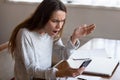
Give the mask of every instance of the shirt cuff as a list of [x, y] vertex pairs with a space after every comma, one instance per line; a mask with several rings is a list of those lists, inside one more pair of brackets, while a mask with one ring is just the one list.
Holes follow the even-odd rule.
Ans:
[[46, 80], [56, 80], [56, 71], [58, 71], [58, 69], [54, 67], [52, 68], [50, 68], [46, 71], [45, 76]]
[[74, 46], [74, 44], [72, 44], [71, 40], [67, 41], [70, 43], [68, 43], [69, 49], [78, 49], [80, 45], [80, 42], [78, 38], [76, 42]]

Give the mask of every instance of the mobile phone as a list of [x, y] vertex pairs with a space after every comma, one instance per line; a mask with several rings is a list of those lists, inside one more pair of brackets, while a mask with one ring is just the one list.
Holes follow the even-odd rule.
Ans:
[[81, 65], [79, 68], [83, 67], [87, 67], [88, 65], [92, 60], [90, 59], [86, 59]]

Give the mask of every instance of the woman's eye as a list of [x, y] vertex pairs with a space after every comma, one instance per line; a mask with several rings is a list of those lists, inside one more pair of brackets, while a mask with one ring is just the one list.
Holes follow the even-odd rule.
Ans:
[[54, 19], [50, 21], [55, 22], [59, 22], [57, 23], [61, 22], [64, 22], [66, 20], [58, 20]]
[[60, 23], [64, 23], [66, 21], [64, 20], [56, 20], [54, 19], [50, 21], [52, 21], [52, 22], [57, 24]]
[[61, 21], [58, 20], [52, 20], [52, 22], [57, 23]]

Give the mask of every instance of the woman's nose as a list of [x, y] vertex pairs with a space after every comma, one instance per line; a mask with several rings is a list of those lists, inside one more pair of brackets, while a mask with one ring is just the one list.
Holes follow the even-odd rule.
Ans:
[[56, 28], [61, 29], [63, 25], [63, 23], [62, 22], [58, 22], [56, 26]]

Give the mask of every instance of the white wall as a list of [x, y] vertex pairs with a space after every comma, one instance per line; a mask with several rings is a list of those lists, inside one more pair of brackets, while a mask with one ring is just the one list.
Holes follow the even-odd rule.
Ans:
[[4, 2], [4, 0], [0, 0], [0, 4]]
[[9, 38], [14, 27], [17, 25], [22, 21], [27, 18], [29, 17], [27, 16], [30, 16], [37, 6], [38, 5], [31, 5], [33, 4], [29, 5], [20, 4], [8, 3], [4, 3], [0, 4], [0, 43], [2, 43], [8, 41]]
[[[65, 29], [63, 38], [65, 38], [72, 33], [72, 30], [76, 27], [82, 24], [88, 23], [87, 24], [95, 23], [97, 27], [96, 26], [95, 32], [88, 36], [87, 39], [89, 39], [95, 37], [111, 38], [114, 39], [120, 39], [120, 34], [119, 36], [120, 30], [119, 24], [120, 26], [120, 15], [119, 17], [120, 11], [116, 9], [117, 10], [106, 8], [92, 8], [81, 6], [67, 6], [68, 10], [68, 13], [67, 22], [65, 26]], [[5, 3], [1, 3], [0, 6], [0, 43], [2, 43], [8, 41], [9, 38], [12, 31], [14, 27], [29, 16], [30, 16], [37, 6], [39, 4], [21, 4]]]
[[77, 6], [68, 6], [68, 19], [67, 19], [68, 21], [64, 34], [69, 34], [73, 28], [79, 26], [79, 25], [87, 23], [88, 24], [94, 23], [96, 24], [96, 28], [94, 32], [90, 35], [87, 37], [85, 38], [89, 39], [95, 37], [109, 38], [114, 39], [120, 39], [120, 30], [119, 32], [120, 28], [120, 11], [119, 9], [109, 8], [97, 7], [93, 7]]

